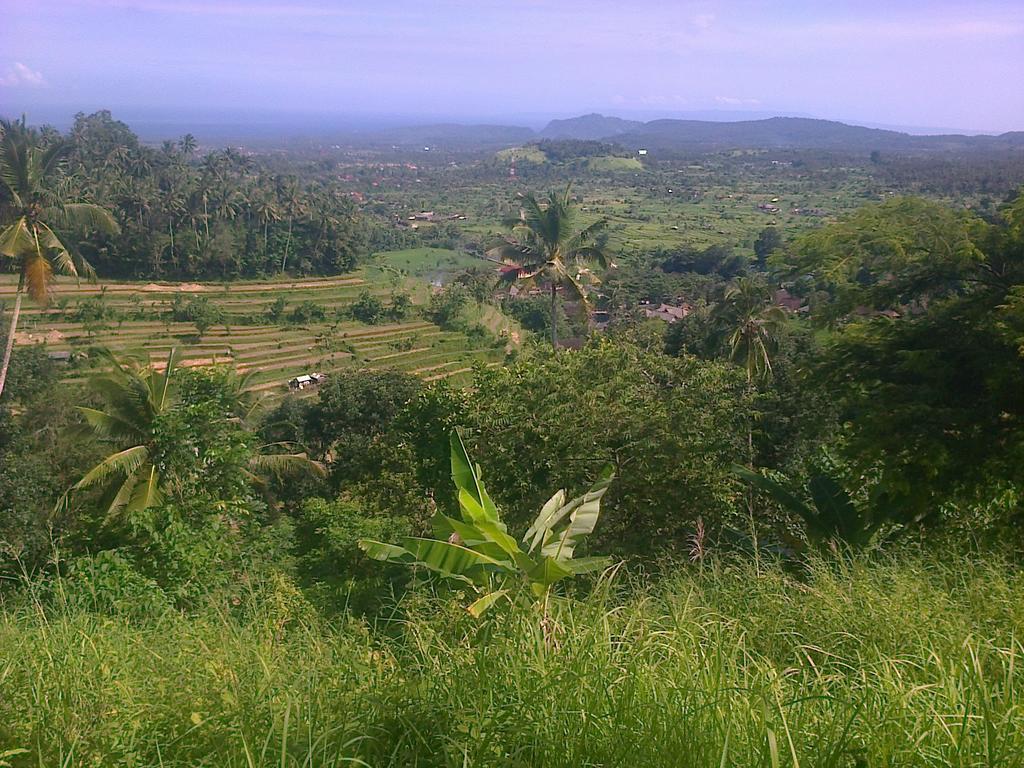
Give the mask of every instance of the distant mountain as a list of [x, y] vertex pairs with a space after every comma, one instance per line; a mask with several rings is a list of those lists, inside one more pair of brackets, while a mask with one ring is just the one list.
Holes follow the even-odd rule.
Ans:
[[587, 115], [567, 119], [551, 120], [539, 134], [542, 139], [604, 140], [642, 128], [644, 123], [637, 121], [629, 120], [592, 113]]
[[866, 153], [876, 150], [887, 152], [956, 152], [980, 150], [1024, 148], [1024, 132], [1005, 133], [999, 136], [933, 135], [914, 135], [900, 131], [850, 125], [835, 121], [796, 117], [777, 117], [731, 121], [680, 119], [660, 119], [644, 122], [594, 114], [552, 121], [540, 132], [521, 126], [444, 124], [396, 127], [360, 132], [352, 136], [374, 143], [449, 149], [501, 149], [543, 140], [556, 141], [602, 141], [630, 149], [701, 153], [738, 149], [811, 149], [858, 153]]
[[625, 133], [616, 134], [614, 140], [625, 147], [681, 151], [711, 151], [731, 149], [808, 149], [841, 150], [856, 152], [877, 150], [886, 151], [948, 151], [999, 148], [1024, 147], [1021, 132], [1004, 134], [1000, 136], [973, 136], [953, 135], [919, 136], [896, 131], [847, 125], [839, 122], [815, 119], [774, 117], [769, 119], [731, 122], [712, 122], [688, 120], [653, 120]]

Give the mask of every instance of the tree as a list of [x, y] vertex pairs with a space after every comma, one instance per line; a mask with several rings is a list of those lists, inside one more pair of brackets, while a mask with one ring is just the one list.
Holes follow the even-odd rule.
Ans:
[[[746, 376], [748, 392], [752, 400], [758, 386], [772, 377], [772, 358], [780, 329], [786, 320], [784, 311], [774, 303], [770, 285], [751, 278], [739, 278], [726, 290], [721, 303], [715, 310], [728, 335], [729, 358], [743, 367]], [[752, 472], [755, 459], [754, 436], [754, 422], [755, 414], [752, 409], [747, 418], [747, 449], [748, 469]], [[757, 544], [757, 531], [754, 519], [754, 505], [752, 487], [747, 500], [751, 539], [756, 550]]]
[[410, 406], [404, 440], [412, 444], [424, 467], [424, 480], [440, 503], [448, 488], [439, 483], [436, 425], [460, 425], [475, 457], [490, 469], [489, 490], [506, 511], [508, 525], [526, 527], [528, 510], [539, 508], [547, 499], [547, 487], [584, 487], [606, 462], [614, 465], [619, 479], [606, 501], [612, 514], [596, 535], [595, 545], [614, 553], [633, 554], [669, 550], [684, 543], [699, 516], [716, 535], [742, 521], [734, 515], [739, 498], [727, 469], [745, 457], [745, 415], [750, 407], [741, 371], [725, 362], [669, 357], [627, 341], [601, 339], [572, 354], [522, 358], [506, 366], [479, 370], [469, 390], [435, 398], [435, 386]]
[[19, 274], [18, 288], [0, 370], [0, 395], [4, 388], [21, 310], [22, 299], [25, 291], [38, 303], [47, 302], [53, 273], [93, 276], [92, 267], [80, 254], [67, 246], [59, 233], [72, 229], [92, 229], [115, 235], [120, 229], [110, 214], [99, 206], [83, 202], [72, 202], [48, 184], [68, 150], [68, 145], [60, 140], [43, 147], [37, 132], [28, 128], [23, 117], [20, 122], [0, 121], [0, 256], [10, 260]]
[[179, 369], [177, 351], [172, 349], [162, 367], [118, 359], [109, 352], [104, 353], [111, 370], [93, 377], [88, 384], [103, 401], [103, 408], [79, 407], [94, 435], [116, 449], [76, 482], [57, 505], [64, 506], [71, 495], [98, 486], [103, 492], [98, 506], [108, 520], [159, 506], [167, 500], [191, 500], [206, 498], [213, 502], [244, 497], [248, 486], [265, 487], [268, 476], [310, 473], [324, 475], [322, 466], [309, 460], [303, 453], [286, 452], [292, 446], [279, 443], [259, 446], [245, 429], [244, 420], [254, 409], [246, 378], [225, 369]]
[[550, 293], [551, 335], [552, 348], [557, 350], [557, 314], [559, 289], [586, 308], [588, 304], [587, 284], [599, 283], [592, 266], [609, 267], [609, 261], [604, 249], [595, 244], [598, 234], [606, 228], [608, 219], [600, 219], [580, 229], [575, 228], [577, 211], [571, 200], [569, 184], [562, 195], [551, 192], [545, 205], [541, 204], [532, 193], [522, 197], [519, 216], [507, 222], [512, 232], [488, 251], [489, 255], [500, 259], [512, 267], [503, 272], [502, 281], [509, 285], [517, 282], [545, 286]]
[[725, 290], [722, 301], [714, 312], [727, 332], [730, 359], [744, 367], [749, 385], [765, 382], [772, 374], [772, 356], [780, 330], [786, 321], [785, 311], [774, 303], [771, 287], [752, 278], [739, 278]]
[[[451, 435], [451, 476], [458, 491], [460, 520], [440, 513], [433, 520], [436, 538], [404, 537], [400, 546], [364, 538], [358, 544], [371, 558], [422, 567], [443, 577], [463, 583], [483, 594], [466, 609], [478, 618], [501, 599], [513, 599], [520, 594], [528, 594], [543, 603], [545, 638], [551, 640], [548, 618], [548, 601], [553, 586], [567, 578], [607, 568], [612, 562], [608, 557], [574, 558], [575, 550], [595, 528], [600, 516], [600, 502], [615, 476], [610, 465], [600, 472], [597, 480], [585, 494], [568, 501], [564, 490], [560, 490], [547, 501], [523, 537], [521, 546], [509, 533], [496, 506], [483, 485], [480, 468], [471, 461], [458, 432]], [[530, 587], [526, 593], [516, 589], [517, 583]]]
[[374, 325], [379, 323], [384, 319], [385, 313], [385, 308], [382, 301], [367, 290], [364, 289], [356, 300], [350, 307], [349, 310], [353, 318], [363, 323]]
[[96, 486], [102, 486], [104, 493], [99, 505], [104, 514], [111, 517], [124, 513], [138, 512], [161, 503], [164, 496], [159, 468], [158, 421], [172, 406], [175, 400], [172, 383], [177, 364], [177, 353], [172, 349], [162, 369], [119, 360], [108, 352], [105, 356], [112, 367], [111, 372], [99, 375], [90, 380], [90, 386], [104, 401], [104, 409], [83, 407], [79, 409], [97, 437], [116, 446], [116, 450], [86, 473], [60, 501], [66, 504], [69, 494]]
[[766, 263], [768, 258], [773, 252], [781, 247], [783, 242], [782, 237], [777, 227], [765, 227], [759, 234], [754, 243], [753, 248], [758, 265], [763, 267]]
[[832, 329], [810, 377], [828, 390], [847, 425], [842, 445], [844, 455], [858, 471], [880, 476], [873, 488], [873, 503], [901, 509], [909, 521], [935, 518], [944, 502], [981, 503], [1024, 480], [1021, 469], [1024, 452], [1024, 360], [1021, 356], [1015, 298], [1024, 287], [1024, 199], [1021, 195], [990, 223], [924, 200], [902, 199], [868, 207], [796, 241], [791, 252], [791, 274], [829, 298], [812, 306], [812, 319]]

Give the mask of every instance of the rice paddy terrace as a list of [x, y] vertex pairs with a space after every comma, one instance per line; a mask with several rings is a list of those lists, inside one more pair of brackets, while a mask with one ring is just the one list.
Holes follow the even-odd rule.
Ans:
[[[415, 307], [406, 320], [369, 325], [352, 320], [345, 310], [366, 290], [387, 304], [393, 289], [381, 281], [376, 269], [339, 277], [220, 283], [157, 283], [57, 281], [50, 304], [42, 308], [26, 301], [16, 337], [16, 345], [44, 344], [48, 352], [71, 352], [72, 359], [65, 374], [69, 380], [83, 380], [95, 364], [89, 360], [89, 351], [102, 346], [116, 353], [141, 356], [157, 363], [176, 347], [185, 366], [231, 364], [240, 372], [251, 372], [252, 387], [272, 397], [286, 394], [290, 378], [317, 370], [324, 373], [350, 368], [389, 368], [410, 372], [428, 381], [451, 379], [462, 384], [477, 362], [496, 366], [507, 354], [504, 341], [473, 338], [462, 332], [445, 330], [424, 319]], [[177, 296], [186, 298], [204, 296], [223, 313], [223, 322], [198, 333], [195, 323], [173, 321], [171, 307]], [[13, 275], [0, 275], [0, 303], [11, 309], [16, 287]], [[322, 309], [323, 319], [299, 323], [289, 313], [301, 304]], [[275, 302], [282, 318], [278, 323], [267, 319]], [[411, 294], [421, 300], [427, 291], [424, 283]], [[491, 329], [500, 333], [500, 324], [482, 318]]]

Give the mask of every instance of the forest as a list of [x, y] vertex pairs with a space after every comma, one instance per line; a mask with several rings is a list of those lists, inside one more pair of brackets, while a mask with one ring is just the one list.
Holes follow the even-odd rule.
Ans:
[[[0, 378], [0, 766], [620, 765], [1017, 766], [1024, 764], [1024, 178], [986, 156], [878, 157], [818, 177], [819, 151], [637, 160], [596, 141], [546, 142], [523, 149], [511, 182], [502, 152], [412, 162], [390, 149], [286, 154], [198, 148], [192, 136], [150, 147], [108, 113], [78, 116], [68, 133], [11, 120], [0, 124], [0, 259], [18, 287], [0, 313], [6, 353]], [[315, 390], [269, 396], [237, 365], [185, 363], [179, 347], [114, 350], [89, 342], [87, 367], [70, 368], [43, 343], [13, 343], [23, 298], [35, 328], [45, 328], [56, 286], [103, 281], [285, 281], [383, 271], [388, 251], [442, 245], [464, 258], [444, 269], [393, 268], [391, 294], [353, 293], [344, 320], [363, 327], [414, 317], [445, 331], [488, 336], [480, 317], [500, 317], [522, 339], [454, 381], [385, 365], [337, 368]], [[311, 299], [287, 320], [282, 298], [277, 312], [259, 305], [260, 323], [307, 328], [327, 313]], [[202, 334], [225, 316], [196, 320], [214, 299], [167, 306]], [[671, 323], [649, 314], [660, 304], [680, 310]], [[821, 216], [790, 212], [829, 205]]]

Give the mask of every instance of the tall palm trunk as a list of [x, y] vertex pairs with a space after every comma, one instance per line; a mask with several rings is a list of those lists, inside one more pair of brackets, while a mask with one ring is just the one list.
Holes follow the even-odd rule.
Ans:
[[553, 282], [551, 286], [551, 305], [550, 312], [551, 316], [550, 320], [551, 324], [551, 339], [553, 351], [557, 352], [557, 285]]
[[282, 257], [281, 268], [281, 273], [285, 273], [286, 264], [289, 254], [292, 235], [293, 218], [289, 217], [288, 231], [286, 241], [284, 253]]
[[[747, 370], [747, 390], [751, 409], [748, 415], [747, 424], [747, 436], [748, 470], [753, 473], [754, 467], [753, 421], [754, 417], [753, 408], [753, 397], [756, 390], [749, 364]], [[759, 546], [754, 510], [754, 489], [752, 483], [748, 483], [746, 499], [751, 539], [755, 560], [755, 574], [760, 575], [759, 567], [760, 565]]]
[[0, 396], [3, 393], [13, 349], [15, 335], [20, 315], [22, 301], [24, 290], [24, 274], [22, 274], [19, 281], [13, 313], [7, 336], [2, 364], [0, 367]]

